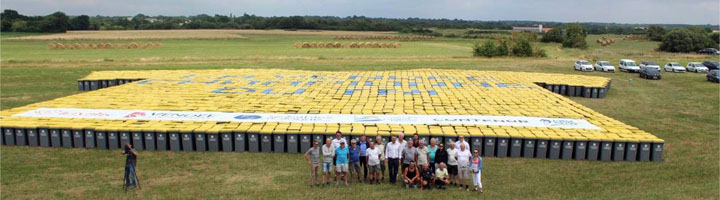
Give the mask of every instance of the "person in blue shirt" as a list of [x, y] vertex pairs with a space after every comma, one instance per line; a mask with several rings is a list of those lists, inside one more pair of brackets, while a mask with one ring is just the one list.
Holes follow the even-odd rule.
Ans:
[[366, 140], [366, 136], [362, 135], [364, 136], [361, 136], [359, 141], [358, 142], [358, 147], [360, 150], [359, 154], [360, 160], [360, 164], [363, 169], [363, 181], [367, 181], [368, 174], [367, 161], [367, 156], [366, 152], [367, 148], [369, 148], [368, 144]]
[[482, 157], [479, 156], [479, 152], [476, 148], [474, 151], [473, 149], [473, 157], [470, 163], [470, 168], [473, 174], [472, 175], [473, 183], [475, 187], [474, 186], [474, 191], [478, 191], [479, 188], [480, 193], [484, 192], [483, 187], [481, 182], [482, 162]]
[[346, 186], [348, 186], [347, 176], [348, 166], [348, 161], [349, 149], [346, 147], [344, 142], [341, 142], [339, 148], [335, 148], [336, 168], [336, 177], [335, 175], [336, 187], [338, 184], [338, 176], [342, 176], [344, 180]]
[[360, 159], [359, 155], [360, 151], [360, 148], [358, 148], [356, 140], [352, 139], [354, 140], [351, 140], [351, 145], [349, 151], [349, 167], [350, 177], [353, 178], [357, 178], [357, 182], [362, 182], [360, 175], [360, 167], [361, 169], [360, 163]]

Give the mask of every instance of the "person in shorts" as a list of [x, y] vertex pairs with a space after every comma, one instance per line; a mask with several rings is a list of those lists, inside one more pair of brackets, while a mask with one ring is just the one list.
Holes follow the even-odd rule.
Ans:
[[342, 176], [344, 180], [346, 186], [348, 186], [348, 179], [347, 175], [348, 169], [348, 163], [349, 149], [346, 147], [344, 142], [341, 142], [340, 147], [335, 149], [336, 177], [335, 175], [336, 187], [338, 184], [338, 176]]
[[332, 147], [331, 141], [330, 137], [325, 140], [325, 145], [322, 146], [323, 161], [322, 165], [323, 179], [324, 182], [327, 186], [330, 182], [330, 179], [332, 175], [333, 168], [333, 162], [335, 155], [335, 148]]
[[416, 148], [414, 147], [412, 142], [406, 142], [407, 145], [406, 146], [402, 151], [402, 167], [401, 167], [403, 172], [401, 173], [404, 173], [405, 168], [407, 168], [409, 166], [410, 162], [415, 162], [416, 164], [417, 155]]
[[450, 180], [452, 185], [457, 185], [457, 181], [458, 169], [457, 160], [455, 156], [458, 150], [458, 149], [455, 148], [455, 144], [453, 142], [449, 142], [449, 147], [446, 151], [448, 155], [448, 160], [446, 164], [447, 164], [448, 170], [450, 176]]
[[468, 182], [471, 177], [470, 176], [470, 167], [469, 169], [471, 155], [470, 151], [466, 148], [465, 144], [460, 144], [460, 150], [456, 152], [455, 156], [457, 160], [458, 168], [458, 176], [460, 180], [459, 182], [462, 189], [463, 185], [468, 192], [469, 190], [469, 184]]
[[420, 177], [420, 173], [413, 160], [408, 166], [406, 170], [403, 173], [403, 180], [406, 187], [407, 188], [413, 187], [418, 184], [420, 184], [421, 179]]
[[423, 167], [422, 165], [421, 176], [421, 182], [420, 189], [422, 190], [426, 188], [431, 188], [432, 182], [434, 181], [435, 177], [435, 172], [428, 166], [430, 165], [424, 165]]
[[437, 165], [439, 166], [435, 171], [435, 184], [437, 188], [441, 189], [445, 189], [445, 185], [449, 184], [450, 183], [449, 179], [448, 172], [444, 163], [442, 162], [441, 162]]
[[319, 142], [315, 141], [311, 144], [314, 146], [307, 150], [304, 156], [308, 163], [310, 167], [310, 177], [311, 175], [310, 183], [310, 187], [314, 186], [319, 183], [318, 172], [321, 168], [320, 155], [320, 148], [318, 147], [318, 143]]
[[382, 140], [382, 138], [381, 136], [377, 136], [376, 139], [375, 148], [379, 150], [380, 152], [380, 164], [379, 164], [381, 169], [380, 173], [382, 178], [381, 177], [381, 181], [384, 181], [385, 177], [386, 164], [385, 157], [385, 146]]
[[372, 184], [374, 183], [379, 184], [379, 173], [381, 169], [380, 165], [381, 165], [380, 157], [382, 153], [380, 152], [383, 152], [379, 149], [375, 147], [375, 143], [371, 141], [369, 144], [370, 147], [366, 150], [367, 167], [369, 170], [369, 175], [370, 179], [369, 183]]

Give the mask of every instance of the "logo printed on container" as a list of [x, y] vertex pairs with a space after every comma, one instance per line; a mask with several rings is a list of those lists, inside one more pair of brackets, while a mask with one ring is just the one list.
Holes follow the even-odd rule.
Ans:
[[258, 119], [262, 118], [262, 116], [258, 115], [239, 115], [234, 117], [235, 119], [244, 120], [251, 120]]
[[372, 122], [381, 121], [381, 119], [379, 117], [375, 116], [354, 116], [354, 121], [359, 122]]
[[129, 114], [123, 117], [126, 118], [134, 118], [141, 117], [146, 115], [145, 112], [134, 112], [130, 114]]

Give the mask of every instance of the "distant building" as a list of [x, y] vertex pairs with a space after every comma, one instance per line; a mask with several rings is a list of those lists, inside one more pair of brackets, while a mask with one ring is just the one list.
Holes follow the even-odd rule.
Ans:
[[541, 23], [540, 25], [531, 27], [512, 27], [512, 29], [513, 31], [528, 32], [545, 33], [553, 29], [551, 28], [543, 28], [543, 26]]

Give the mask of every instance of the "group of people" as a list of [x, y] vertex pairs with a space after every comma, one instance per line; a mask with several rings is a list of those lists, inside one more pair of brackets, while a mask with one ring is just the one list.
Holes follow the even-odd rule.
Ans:
[[[398, 177], [406, 188], [429, 189], [435, 187], [439, 189], [444, 189], [449, 185], [464, 187], [466, 191], [471, 191], [471, 180], [473, 191], [484, 192], [481, 181], [482, 167], [482, 158], [477, 150], [470, 150], [469, 143], [465, 141], [464, 137], [460, 136], [457, 141], [448, 143], [449, 148], [445, 149], [445, 144], [437, 144], [436, 139], [431, 139], [428, 146], [415, 133], [411, 141], [405, 141], [404, 134], [392, 136], [390, 141], [386, 145], [380, 136], [376, 137], [375, 141], [362, 135], [358, 140], [352, 139], [349, 144], [342, 136], [342, 132], [337, 131], [334, 139], [326, 138], [325, 144], [321, 146], [317, 141], [313, 141], [312, 147], [306, 151], [305, 156], [310, 167], [310, 186], [329, 185], [333, 177], [331, 172], [335, 172], [334, 181], [338, 186], [341, 179], [347, 187], [348, 181], [361, 183], [378, 184], [385, 179], [385, 172], [387, 168], [390, 184], [396, 184]], [[319, 178], [318, 171], [322, 171], [322, 183]]]

